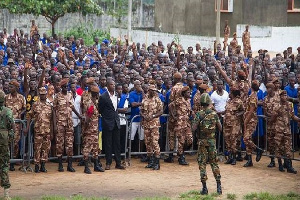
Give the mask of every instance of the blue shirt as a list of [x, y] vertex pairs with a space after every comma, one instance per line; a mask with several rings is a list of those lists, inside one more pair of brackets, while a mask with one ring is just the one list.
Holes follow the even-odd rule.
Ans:
[[[298, 93], [296, 88], [293, 88], [289, 85], [288, 85], [283, 89], [287, 91], [287, 93], [288, 97], [297, 98], [298, 98], [297, 92]], [[293, 104], [294, 109], [294, 113], [297, 117], [298, 113], [298, 104], [294, 103]]]
[[[161, 115], [160, 119], [160, 123], [163, 124], [167, 122], [167, 118], [166, 117], [162, 117]], [[165, 103], [165, 99], [164, 94], [163, 96], [160, 92], [159, 94], [159, 97], [163, 104]]]
[[103, 87], [99, 86], [100, 94], [101, 95], [105, 92], [108, 90], [105, 88], [101, 88]]
[[118, 108], [124, 108], [124, 105], [127, 99], [127, 95], [125, 94], [121, 94], [120, 100], [119, 101]]
[[[131, 113], [130, 120], [135, 116], [140, 114], [140, 108], [138, 107], [134, 107], [133, 108], [132, 103], [136, 102], [137, 103], [141, 103], [142, 101], [142, 93], [137, 93], [135, 89], [134, 91], [130, 92], [129, 95], [129, 103], [131, 106]], [[136, 117], [133, 121], [134, 122], [140, 122], [140, 117]]]

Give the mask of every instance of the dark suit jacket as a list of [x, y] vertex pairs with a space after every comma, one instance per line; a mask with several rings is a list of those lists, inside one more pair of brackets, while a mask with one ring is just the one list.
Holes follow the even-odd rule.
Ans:
[[102, 126], [103, 130], [107, 130], [110, 131], [114, 129], [116, 125], [120, 130], [120, 119], [118, 113], [114, 108], [113, 104], [110, 98], [108, 91], [107, 91], [101, 95], [99, 99], [98, 106], [99, 112], [102, 116]]

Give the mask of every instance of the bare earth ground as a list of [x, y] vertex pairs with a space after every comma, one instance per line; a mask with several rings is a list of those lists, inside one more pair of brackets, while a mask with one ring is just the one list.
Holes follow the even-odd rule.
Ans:
[[[38, 199], [44, 195], [56, 195], [68, 197], [79, 194], [88, 197], [109, 197], [113, 199], [133, 199], [139, 197], [165, 197], [178, 198], [180, 194], [192, 190], [200, 190], [201, 186], [199, 179], [199, 172], [196, 160], [196, 156], [187, 156], [187, 160], [190, 162], [190, 166], [179, 166], [177, 162], [170, 164], [161, 162], [161, 170], [155, 171], [144, 168], [145, 163], [140, 163], [138, 159], [133, 159], [131, 166], [124, 171], [114, 169], [101, 173], [94, 173], [90, 175], [83, 174], [83, 167], [76, 166], [76, 173], [64, 172], [63, 173], [57, 172], [57, 164], [53, 163], [47, 164], [48, 173], [41, 173], [37, 174], [29, 172], [26, 174], [19, 171], [10, 173], [12, 186], [11, 191], [12, 196], [18, 196], [27, 199]], [[246, 162], [238, 162], [236, 166], [226, 165], [220, 162], [222, 181], [223, 195], [218, 199], [226, 199], [226, 194], [233, 193], [240, 199], [246, 194], [253, 192], [258, 192], [262, 191], [274, 194], [284, 194], [290, 191], [300, 193], [300, 172], [296, 175], [287, 173], [279, 172], [277, 168], [270, 169], [266, 167], [269, 161], [268, 157], [263, 157], [259, 163], [254, 162], [254, 167], [250, 168], [245, 168], [241, 166]], [[208, 188], [210, 194], [216, 191], [216, 185], [209, 165], [208, 168]], [[300, 161], [293, 161], [295, 169], [300, 170]], [[65, 168], [66, 171], [66, 164], [64, 164]]]

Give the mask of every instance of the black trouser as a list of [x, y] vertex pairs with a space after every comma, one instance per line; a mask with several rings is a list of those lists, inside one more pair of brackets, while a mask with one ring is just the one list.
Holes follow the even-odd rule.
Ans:
[[120, 152], [123, 153], [125, 152], [125, 143], [127, 142], [126, 139], [126, 133], [127, 135], [126, 130], [126, 125], [121, 125], [120, 128], [120, 149], [121, 147]]
[[115, 157], [116, 165], [120, 165], [121, 164], [120, 147], [120, 130], [116, 125], [113, 130], [110, 131], [103, 129], [103, 140], [105, 148], [105, 153], [106, 163], [107, 165], [111, 165], [112, 161], [112, 153], [114, 152]]

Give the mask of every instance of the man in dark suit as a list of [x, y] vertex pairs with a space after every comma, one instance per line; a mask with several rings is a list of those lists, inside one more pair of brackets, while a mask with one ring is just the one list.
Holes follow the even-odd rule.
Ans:
[[99, 112], [102, 116], [103, 140], [105, 149], [106, 165], [105, 170], [110, 170], [110, 166], [112, 162], [112, 154], [114, 150], [116, 164], [115, 169], [125, 169], [125, 167], [121, 165], [120, 141], [120, 120], [117, 109], [118, 100], [117, 95], [115, 91], [115, 82], [111, 80], [107, 84], [108, 91], [104, 92], [101, 96], [99, 100], [99, 104], [98, 106]]

